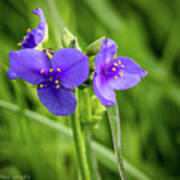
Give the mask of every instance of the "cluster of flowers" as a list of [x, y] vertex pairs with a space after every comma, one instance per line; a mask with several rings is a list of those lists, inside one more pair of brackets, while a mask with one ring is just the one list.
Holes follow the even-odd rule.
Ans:
[[[66, 115], [73, 114], [76, 108], [77, 103], [74, 95], [71, 89], [76, 87], [85, 82], [88, 77], [89, 72], [88, 57], [78, 50], [74, 48], [64, 48], [56, 51], [51, 58], [44, 52], [34, 48], [41, 43], [46, 33], [46, 22], [42, 10], [38, 7], [33, 13], [39, 16], [40, 20], [38, 27], [28, 31], [27, 35], [19, 45], [23, 49], [16, 51], [11, 51], [9, 55], [10, 57], [10, 67], [8, 71], [8, 78], [15, 79], [20, 78], [32, 84], [37, 85], [37, 90], [39, 98], [43, 105], [52, 113], [58, 115]], [[93, 88], [95, 93], [104, 106], [110, 106], [116, 104], [116, 99], [114, 90], [124, 90], [135, 86], [140, 80], [146, 76], [147, 72], [143, 69], [131, 59], [126, 57], [114, 57], [117, 52], [117, 44], [112, 40], [108, 39], [104, 39], [102, 43], [100, 51], [97, 54], [95, 58], [95, 72], [93, 78]]]

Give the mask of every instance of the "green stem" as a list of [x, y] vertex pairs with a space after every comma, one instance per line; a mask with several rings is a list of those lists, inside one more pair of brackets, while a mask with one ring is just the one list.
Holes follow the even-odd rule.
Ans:
[[93, 153], [92, 143], [91, 132], [88, 130], [86, 130], [85, 135], [86, 148], [87, 158], [91, 174], [92, 178], [92, 180], [98, 180], [102, 179], [100, 177], [100, 175], [98, 171], [97, 163], [94, 152]]
[[118, 105], [113, 105], [115, 106], [111, 106], [107, 107], [108, 116], [110, 123], [111, 129], [113, 140], [114, 145], [114, 149], [116, 160], [118, 167], [120, 175], [120, 176], [122, 180], [127, 179], [126, 176], [123, 164], [122, 152], [121, 141], [121, 136], [120, 123], [120, 119], [118, 109]]
[[[85, 137], [86, 148], [87, 158], [91, 174], [91, 178], [94, 180], [101, 180], [100, 175], [98, 171], [98, 167], [95, 155], [92, 148], [92, 142], [91, 131], [89, 129], [85, 128], [84, 127]], [[89, 91], [89, 89], [87, 88], [85, 89], [84, 90], [87, 101], [86, 102], [86, 109], [87, 113], [86, 120], [87, 123], [92, 121], [92, 112], [91, 99]]]
[[[91, 180], [91, 178], [88, 163], [86, 155], [86, 147], [84, 139], [84, 135], [82, 131], [80, 120], [79, 118], [78, 105], [77, 106], [76, 110], [72, 118], [72, 126], [74, 141], [75, 142], [76, 150], [78, 161], [79, 166], [81, 174], [83, 180]], [[77, 90], [76, 88], [75, 93], [78, 102], [78, 88]]]

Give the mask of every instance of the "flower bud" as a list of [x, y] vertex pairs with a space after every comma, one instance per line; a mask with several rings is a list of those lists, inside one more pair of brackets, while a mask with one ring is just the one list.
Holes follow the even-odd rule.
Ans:
[[88, 46], [86, 49], [86, 54], [87, 56], [91, 56], [96, 55], [99, 51], [101, 47], [103, 41], [105, 37], [104, 36], [96, 40], [89, 45]]
[[47, 42], [49, 38], [48, 35], [48, 25], [46, 23], [46, 28], [45, 35], [42, 42], [43, 43]]
[[91, 130], [94, 129], [98, 128], [99, 121], [101, 120], [106, 109], [105, 108], [99, 101], [97, 97], [95, 96], [92, 97], [92, 94], [88, 87], [80, 90], [78, 92], [79, 97], [78, 95], [79, 114], [80, 120], [84, 128], [91, 129]]
[[66, 28], [65, 28], [62, 33], [62, 43], [64, 48], [72, 47], [77, 49], [80, 50], [81, 50], [80, 46], [79, 46], [77, 38]]

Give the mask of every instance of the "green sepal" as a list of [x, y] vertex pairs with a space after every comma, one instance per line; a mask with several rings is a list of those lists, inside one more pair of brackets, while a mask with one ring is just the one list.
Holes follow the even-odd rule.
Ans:
[[101, 47], [102, 43], [105, 38], [104, 36], [96, 40], [87, 46], [86, 50], [86, 54], [87, 56], [91, 56], [96, 55], [99, 51]]
[[78, 43], [77, 37], [76, 37], [66, 28], [65, 28], [62, 33], [62, 44], [64, 48], [66, 48], [70, 47], [75, 48], [81, 51], [81, 49]]

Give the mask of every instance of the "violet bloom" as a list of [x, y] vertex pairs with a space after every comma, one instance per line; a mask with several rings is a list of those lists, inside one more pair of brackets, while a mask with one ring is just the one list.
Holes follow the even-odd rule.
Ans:
[[47, 27], [46, 26], [46, 21], [44, 17], [43, 11], [39, 8], [37, 8], [33, 11], [32, 12], [37, 15], [38, 15], [40, 19], [38, 27], [31, 30], [29, 28], [27, 31], [28, 33], [25, 37], [24, 35], [24, 40], [20, 43], [18, 43], [18, 46], [22, 46], [22, 48], [33, 48], [37, 46], [37, 45], [41, 43], [45, 35]]
[[95, 62], [96, 71], [93, 78], [93, 88], [95, 92], [95, 93], [101, 102], [103, 104], [106, 106], [110, 106], [116, 104], [116, 99], [114, 90], [125, 90], [130, 88], [134, 86], [143, 78], [147, 75], [147, 72], [144, 70], [137, 64], [131, 59], [127, 57], [118, 57], [114, 58], [115, 55], [117, 51], [117, 47], [116, 43], [112, 40], [108, 39], [105, 39], [102, 44], [100, 52], [96, 55]]
[[87, 79], [89, 70], [87, 57], [79, 51], [73, 48], [66, 48], [56, 51], [51, 60], [45, 53], [38, 50], [31, 49], [27, 48], [28, 49], [24, 49], [17, 51], [11, 51], [9, 55], [10, 55], [10, 67], [8, 73], [8, 78], [14, 78], [12, 79], [20, 78], [30, 83], [38, 86], [37, 90], [40, 100], [47, 108], [51, 113], [58, 115], [66, 115], [73, 114], [75, 110], [76, 106], [76, 101], [75, 97], [73, 93], [70, 89], [78, 86], [84, 82]]

